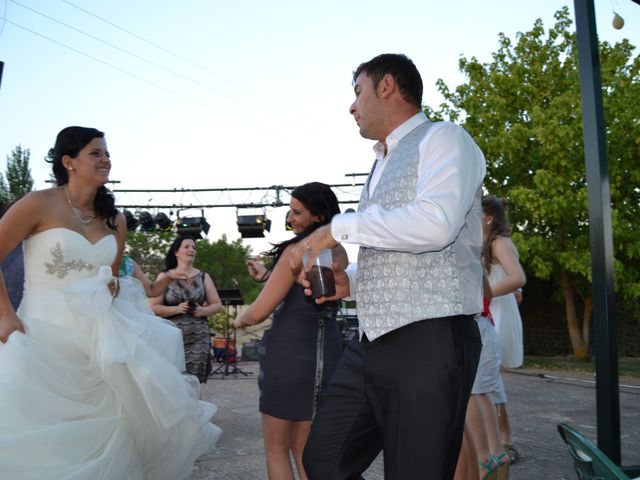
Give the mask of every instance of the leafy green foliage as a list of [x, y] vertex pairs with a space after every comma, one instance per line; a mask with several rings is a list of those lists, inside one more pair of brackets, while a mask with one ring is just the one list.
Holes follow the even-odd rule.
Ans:
[[[240, 239], [230, 243], [224, 235], [219, 240], [212, 242], [206, 239], [197, 241], [197, 255], [195, 263], [195, 267], [210, 274], [218, 290], [235, 288], [232, 279], [236, 280], [247, 304], [252, 302], [257, 296], [261, 289], [261, 285], [252, 279], [248, 273], [246, 263], [247, 256], [251, 254], [250, 247], [243, 245]], [[151, 232], [129, 232], [127, 242], [127, 252], [140, 266], [150, 279], [155, 279], [159, 273], [165, 269], [165, 258], [170, 245], [176, 237], [176, 232], [168, 232], [155, 231]]]
[[[247, 257], [252, 254], [250, 247], [242, 244], [242, 240], [238, 239], [232, 242], [228, 242], [227, 238], [224, 234], [220, 239], [214, 242], [200, 241], [198, 245], [197, 264], [199, 269], [206, 270], [212, 277], [217, 287], [226, 289], [239, 288], [244, 298], [246, 304], [251, 303], [257, 296], [261, 289], [261, 285], [251, 278], [248, 272], [246, 263]], [[234, 281], [238, 283], [238, 287], [234, 287]]]
[[[481, 63], [475, 58], [461, 58], [458, 65], [468, 81], [451, 91], [440, 79], [438, 86], [446, 101], [436, 110], [426, 109], [432, 116], [460, 122], [476, 140], [486, 156], [488, 171], [484, 186], [491, 193], [508, 198], [510, 203], [509, 215], [514, 226], [514, 239], [527, 270], [542, 279], [551, 279], [558, 283], [563, 272], [569, 274], [571, 288], [586, 301], [591, 296], [591, 264], [587, 196], [582, 124], [582, 110], [577, 59], [577, 44], [568, 11], [566, 7], [555, 13], [556, 24], [547, 31], [538, 19], [530, 31], [517, 34], [514, 42], [501, 33], [498, 38], [498, 48], [489, 63]], [[617, 288], [628, 301], [640, 299], [640, 243], [637, 235], [640, 218], [640, 101], [640, 57], [634, 55], [634, 46], [625, 40], [613, 45], [600, 43], [600, 56], [607, 141]]]
[[133, 258], [138, 264], [143, 272], [153, 281], [159, 273], [165, 270], [165, 257], [170, 246], [176, 236], [175, 232], [164, 232], [158, 231], [148, 232], [139, 231], [128, 233], [125, 252]]
[[29, 165], [30, 153], [30, 149], [23, 149], [19, 144], [7, 158], [6, 178], [0, 172], [0, 201], [5, 204], [9, 203], [32, 191], [34, 184]]

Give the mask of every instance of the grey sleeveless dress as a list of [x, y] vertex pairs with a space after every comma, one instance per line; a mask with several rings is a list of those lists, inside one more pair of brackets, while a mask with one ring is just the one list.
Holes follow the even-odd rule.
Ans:
[[292, 287], [274, 314], [272, 327], [263, 336], [260, 348], [260, 372], [259, 377], [260, 399], [260, 412], [281, 419], [295, 421], [312, 420], [319, 392], [326, 385], [342, 354], [342, 345], [336, 318], [338, 307], [337, 301], [320, 306], [304, 294], [302, 287], [296, 283]]
[[[187, 372], [198, 377], [200, 383], [206, 383], [209, 371], [210, 351], [211, 347], [208, 321], [206, 317], [197, 318], [188, 314], [181, 314], [167, 318], [182, 330]], [[204, 272], [200, 272], [197, 276], [187, 280], [175, 280], [170, 283], [165, 292], [164, 299], [164, 304], [168, 306], [174, 306], [186, 301], [193, 302], [202, 305], [206, 297], [204, 286]]]

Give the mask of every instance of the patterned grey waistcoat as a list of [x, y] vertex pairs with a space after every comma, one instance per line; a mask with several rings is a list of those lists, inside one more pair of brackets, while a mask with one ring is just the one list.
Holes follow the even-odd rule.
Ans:
[[[434, 251], [417, 254], [393, 251], [383, 251], [368, 247], [359, 247], [356, 296], [361, 336], [363, 331], [371, 341], [380, 336], [410, 323], [425, 319], [477, 313], [482, 309], [481, 289], [482, 285], [482, 270], [480, 259], [482, 237], [481, 216], [481, 187], [478, 187], [472, 208], [466, 213], [465, 224], [454, 242], [440, 251]], [[419, 161], [419, 147], [432, 123], [427, 122], [417, 127], [402, 138], [386, 160], [387, 164], [371, 197], [368, 192], [368, 180], [363, 189], [358, 208], [362, 212], [370, 205], [376, 204], [386, 210], [404, 206], [415, 198]]]

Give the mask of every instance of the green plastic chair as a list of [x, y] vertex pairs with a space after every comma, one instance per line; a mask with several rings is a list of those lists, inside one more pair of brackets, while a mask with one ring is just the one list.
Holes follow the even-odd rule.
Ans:
[[574, 462], [574, 466], [579, 480], [640, 480], [640, 465], [625, 467], [619, 467], [613, 462], [593, 443], [572, 427], [563, 423], [559, 423], [557, 428], [561, 437], [568, 447], [569, 452]]

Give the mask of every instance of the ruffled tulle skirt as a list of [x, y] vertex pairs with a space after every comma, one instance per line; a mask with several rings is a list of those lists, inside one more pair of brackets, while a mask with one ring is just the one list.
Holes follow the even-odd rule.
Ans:
[[217, 407], [199, 400], [199, 384], [195, 377], [184, 375], [184, 355], [180, 331], [168, 322], [152, 315], [138, 281], [122, 279], [120, 295], [112, 300], [106, 285], [111, 273], [103, 266], [100, 274], [58, 291], [47, 289], [27, 289], [18, 313], [26, 328], [26, 334], [15, 332], [5, 345], [0, 344], [0, 475], [1, 479], [65, 479], [154, 480], [187, 478], [197, 457], [213, 448], [222, 431], [210, 421]]

